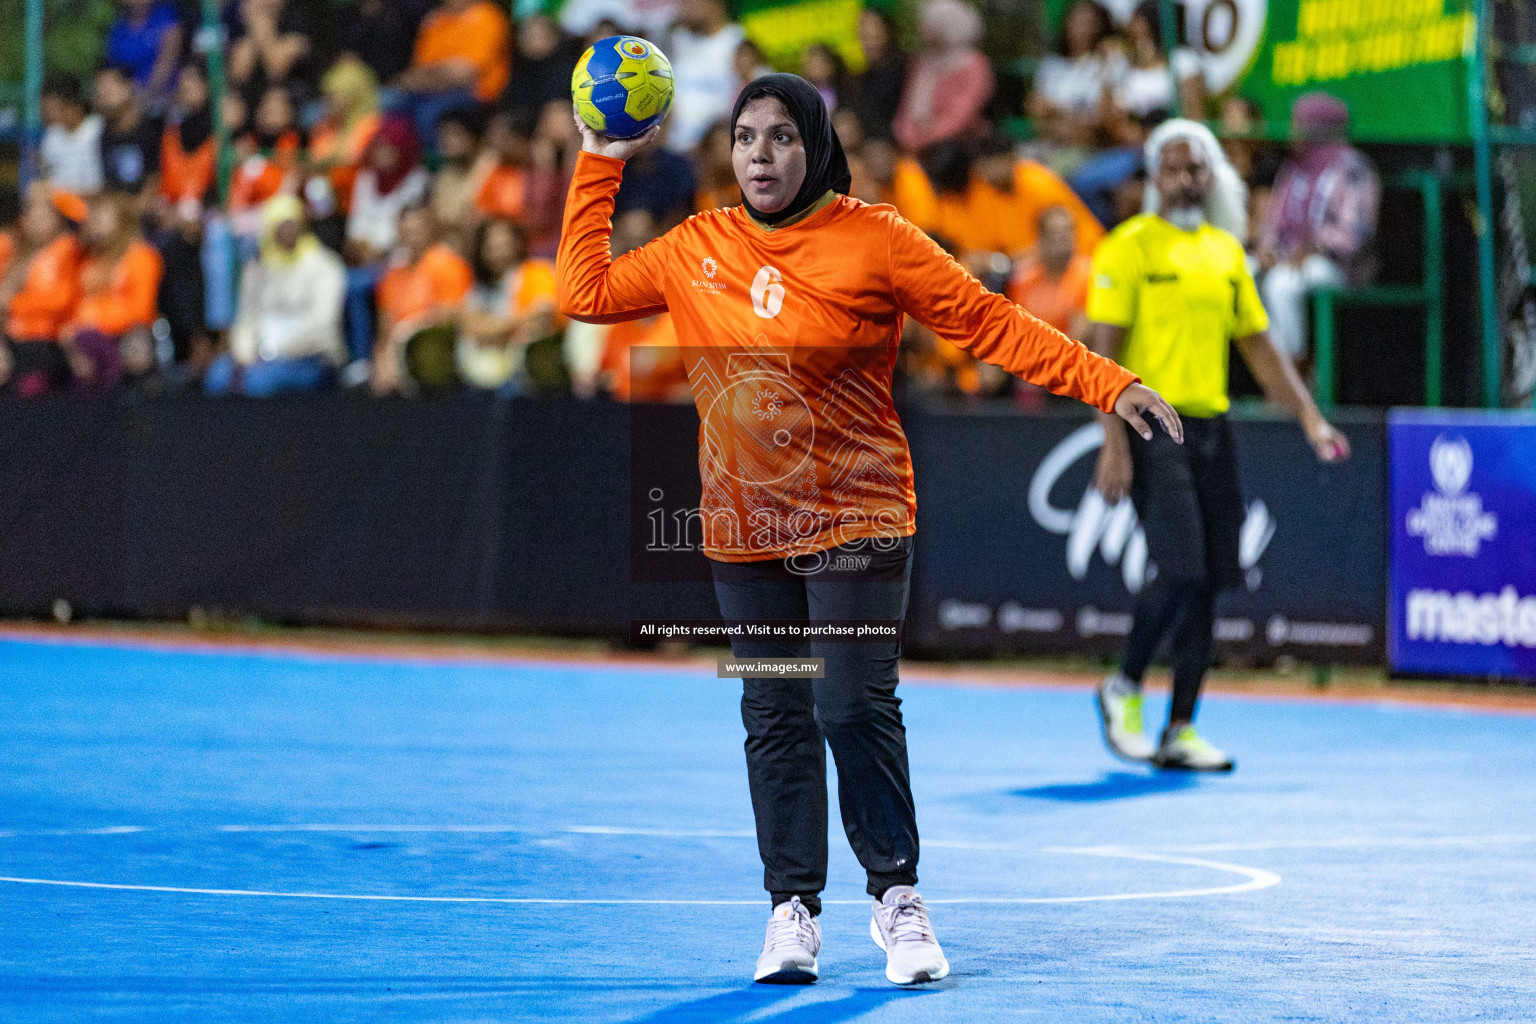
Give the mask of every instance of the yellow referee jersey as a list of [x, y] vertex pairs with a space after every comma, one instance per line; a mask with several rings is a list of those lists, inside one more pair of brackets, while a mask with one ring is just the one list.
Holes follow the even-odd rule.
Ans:
[[1229, 233], [1205, 224], [1193, 232], [1180, 229], [1155, 214], [1141, 214], [1119, 225], [1095, 250], [1087, 313], [1091, 320], [1129, 329], [1118, 360], [1181, 413], [1196, 416], [1214, 416], [1227, 411], [1229, 341], [1267, 329], [1268, 321], [1239, 241]]

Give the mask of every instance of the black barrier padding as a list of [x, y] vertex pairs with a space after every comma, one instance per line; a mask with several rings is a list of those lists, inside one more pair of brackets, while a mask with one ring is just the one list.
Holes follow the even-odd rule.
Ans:
[[[1078, 414], [1040, 417], [931, 415], [909, 418], [908, 427], [917, 467], [918, 529], [913, 598], [908, 621], [909, 649], [935, 656], [1086, 652], [1110, 658], [1119, 651], [1134, 603], [1124, 572], [1133, 546], [1091, 544], [1091, 509], [1080, 510], [1098, 450], [1085, 448], [1055, 475], [1043, 463], [1091, 421]], [[1233, 428], [1246, 501], [1265, 503], [1251, 515], [1251, 550], [1263, 550], [1248, 573], [1247, 589], [1225, 593], [1218, 604], [1218, 654], [1261, 665], [1283, 654], [1314, 661], [1376, 663], [1385, 655], [1385, 425], [1378, 414], [1352, 414], [1339, 423], [1354, 447], [1354, 458], [1340, 467], [1317, 463], [1298, 426], [1288, 420], [1238, 419]], [[1030, 506], [1030, 488], [1043, 468], [1054, 478], [1042, 523]], [[1075, 534], [1080, 545], [1079, 579], [1069, 570], [1068, 553]]]
[[[697, 417], [687, 406], [638, 417], [623, 405], [557, 399], [501, 402], [456, 396], [414, 402], [329, 395], [266, 401], [182, 399], [139, 404], [72, 400], [0, 401], [0, 614], [39, 616], [61, 597], [78, 613], [180, 618], [192, 608], [291, 622], [433, 626], [627, 637], [631, 618], [716, 618], [712, 588], [690, 569], [676, 582], [634, 570], [633, 542], [644, 530], [641, 487], [697, 488]], [[1053, 447], [1090, 421], [1084, 416], [952, 415], [910, 410], [903, 416], [915, 462], [920, 511], [907, 649], [934, 656], [1059, 651], [1113, 653], [1131, 600], [1119, 566], [1094, 554], [1081, 581], [1066, 571], [1067, 534], [1044, 530], [1029, 513], [1030, 480]], [[1319, 467], [1294, 424], [1261, 419], [1236, 423], [1240, 467], [1249, 497], [1264, 500], [1275, 524], [1252, 591], [1222, 599], [1223, 629], [1249, 622], [1250, 636], [1221, 643], [1224, 655], [1262, 662], [1282, 653], [1335, 662], [1380, 660], [1384, 604], [1384, 424], [1379, 416], [1352, 416], [1344, 422], [1357, 454], [1346, 467]], [[1093, 457], [1087, 452], [1062, 473], [1049, 498], [1069, 520], [1087, 485]], [[1368, 630], [1368, 643], [1327, 643], [1329, 625]], [[1275, 617], [1283, 618], [1283, 642], [1268, 642]], [[649, 433], [644, 444], [632, 444], [632, 421]], [[630, 474], [637, 454], [659, 461]]]

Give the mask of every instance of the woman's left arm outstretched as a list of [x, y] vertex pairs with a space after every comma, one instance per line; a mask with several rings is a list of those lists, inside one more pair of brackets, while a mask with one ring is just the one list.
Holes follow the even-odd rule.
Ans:
[[1119, 414], [1145, 437], [1152, 436], [1144, 414], [1153, 415], [1173, 438], [1182, 442], [1182, 428], [1176, 412], [1153, 391], [1140, 384], [1138, 377], [1032, 316], [1000, 294], [991, 293], [919, 229], [891, 213], [890, 218], [890, 278], [898, 306], [938, 334], [982, 360], [1056, 393], [1080, 400], [1104, 412]]

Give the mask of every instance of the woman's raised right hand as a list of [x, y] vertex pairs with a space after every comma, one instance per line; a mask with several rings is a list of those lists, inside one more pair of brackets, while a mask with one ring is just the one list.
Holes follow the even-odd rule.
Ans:
[[622, 160], [627, 160], [656, 137], [660, 133], [661, 127], [660, 122], [641, 135], [631, 139], [615, 139], [598, 133], [585, 123], [576, 112], [573, 104], [573, 117], [577, 128], [581, 135], [583, 151]]

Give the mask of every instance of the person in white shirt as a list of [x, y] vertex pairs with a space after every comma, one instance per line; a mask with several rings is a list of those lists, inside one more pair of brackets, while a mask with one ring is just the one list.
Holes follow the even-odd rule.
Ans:
[[261, 209], [260, 256], [248, 262], [243, 272], [236, 318], [229, 333], [229, 351], [209, 366], [204, 387], [211, 394], [236, 393], [259, 398], [284, 392], [317, 390], [332, 382], [346, 352], [342, 331], [342, 311], [346, 282], [346, 267], [310, 232], [300, 200], [293, 195], [280, 195], [268, 201]]
[[674, 98], [666, 147], [674, 152], [687, 153], [693, 151], [710, 126], [729, 115], [741, 84], [736, 80], [736, 52], [744, 37], [742, 26], [731, 22], [722, 0], [680, 0], [678, 18], [665, 48], [674, 72]]
[[81, 196], [92, 196], [104, 188], [104, 176], [100, 148], [103, 126], [102, 117], [91, 113], [85, 100], [80, 81], [73, 76], [66, 75], [50, 80], [42, 95], [42, 114], [46, 127], [40, 147], [41, 173], [52, 185]]

